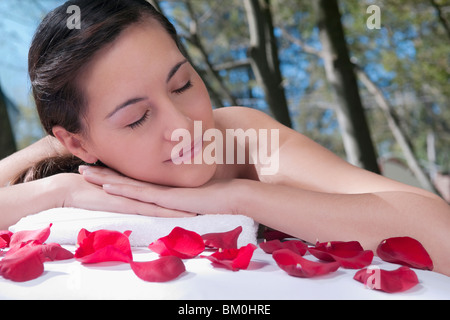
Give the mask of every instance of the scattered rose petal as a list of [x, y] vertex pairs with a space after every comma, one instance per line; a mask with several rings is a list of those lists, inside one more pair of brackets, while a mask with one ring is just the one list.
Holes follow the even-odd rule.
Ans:
[[354, 279], [366, 285], [368, 288], [383, 291], [389, 293], [403, 292], [413, 287], [419, 283], [416, 273], [408, 267], [403, 266], [395, 270], [390, 271], [384, 270], [377, 268], [372, 269], [366, 268], [360, 270], [355, 274]]
[[331, 241], [327, 242], [316, 242], [315, 246], [308, 249], [318, 249], [316, 250], [309, 250], [309, 252], [314, 251], [314, 256], [321, 260], [328, 261], [334, 261], [334, 259], [329, 253], [337, 252], [341, 251], [356, 252], [364, 251], [363, 247], [362, 247], [358, 241], [350, 241], [346, 242], [342, 241]]
[[91, 232], [83, 228], [79, 231], [76, 243], [78, 247], [84, 240], [85, 239], [86, 239]]
[[13, 247], [19, 244], [28, 242], [29, 241], [37, 241], [41, 243], [41, 244], [45, 242], [48, 238], [50, 234], [50, 229], [52, 225], [53, 224], [49, 224], [49, 226], [41, 229], [35, 230], [27, 230], [19, 231], [15, 233], [11, 236], [10, 245], [10, 247]]
[[50, 261], [63, 260], [70, 259], [74, 257], [73, 253], [63, 248], [57, 243], [43, 244], [37, 241], [28, 241], [30, 242], [24, 243], [20, 246], [18, 245], [12, 248], [16, 250], [10, 250], [5, 254], [5, 258], [12, 259], [16, 258], [24, 254], [24, 252], [32, 250], [37, 252], [41, 255], [42, 261]]
[[30, 241], [18, 243], [13, 246], [6, 252], [5, 257], [11, 258], [15, 255], [20, 255], [22, 251], [33, 247], [38, 247], [42, 245], [43, 244], [39, 241], [35, 240], [28, 240]]
[[11, 236], [14, 234], [8, 230], [0, 230], [0, 249], [6, 248], [9, 247], [11, 238]]
[[48, 243], [50, 244], [45, 244], [41, 245], [41, 252], [44, 257], [45, 257], [46, 261], [54, 261], [65, 260], [74, 258], [74, 254], [57, 243]]
[[338, 262], [317, 262], [308, 260], [288, 249], [282, 249], [275, 251], [272, 255], [279, 267], [292, 276], [306, 278], [323, 275], [336, 271], [340, 266]]
[[420, 269], [433, 270], [433, 263], [428, 253], [419, 241], [410, 237], [393, 237], [382, 241], [377, 248], [377, 254], [382, 260], [407, 266]]
[[79, 246], [75, 253], [75, 258], [82, 263], [95, 263], [109, 261], [115, 261], [130, 262], [132, 259], [132, 255], [130, 243], [128, 238], [131, 231], [127, 231], [123, 233], [117, 231], [105, 230], [100, 230], [92, 232], [87, 232], [83, 228], [77, 238], [82, 242], [77, 243]]
[[141, 279], [145, 281], [152, 282], [166, 282], [172, 280], [176, 278], [185, 271], [185, 267], [183, 262], [180, 258], [173, 256], [164, 256], [156, 260], [145, 262], [136, 262], [134, 261], [130, 262], [131, 267], [135, 274]]
[[275, 251], [281, 249], [283, 249], [283, 245], [281, 241], [277, 239], [272, 240], [266, 241], [259, 243], [260, 248], [266, 253], [271, 254]]
[[296, 238], [292, 236], [283, 232], [277, 230], [266, 228], [263, 232], [263, 238], [268, 241], [275, 240], [280, 240], [288, 238]]
[[205, 234], [201, 236], [203, 240], [206, 247], [220, 249], [236, 249], [239, 236], [242, 231], [242, 226], [238, 226], [238, 227], [232, 230], [227, 232], [215, 233], [211, 233]]
[[311, 254], [320, 260], [329, 261], [337, 261], [343, 268], [359, 269], [370, 265], [374, 255], [372, 250], [364, 250], [358, 241], [350, 241], [346, 242], [340, 241], [333, 241], [331, 242], [322, 242], [324, 243], [317, 242], [315, 246], [308, 249]]
[[157, 240], [149, 245], [148, 248], [162, 256], [168, 256], [172, 255], [183, 259], [187, 259], [192, 258], [196, 256], [205, 250], [205, 245], [201, 236], [195, 232], [184, 229], [180, 227], [175, 227], [170, 234]]
[[299, 240], [290, 240], [282, 242], [280, 240], [276, 239], [274, 240], [261, 242], [259, 245], [264, 252], [270, 254], [271, 254], [275, 251], [281, 249], [289, 249], [298, 254], [302, 255], [302, 256], [307, 252], [308, 248], [308, 246], [303, 242]]
[[23, 250], [18, 254], [7, 258], [3, 258], [0, 262], [0, 275], [7, 279], [18, 282], [22, 282], [27, 281], [34, 279], [38, 277], [42, 274], [44, 270], [44, 266], [42, 256], [40, 250], [35, 250], [31, 247]]
[[0, 237], [0, 249], [2, 249], [8, 247], [8, 245], [9, 245], [7, 241]]
[[245, 246], [238, 249], [226, 249], [218, 251], [208, 256], [201, 256], [211, 261], [214, 265], [224, 267], [230, 270], [235, 271], [242, 269], [247, 269], [251, 259], [254, 251], [257, 247], [253, 244], [249, 244]]

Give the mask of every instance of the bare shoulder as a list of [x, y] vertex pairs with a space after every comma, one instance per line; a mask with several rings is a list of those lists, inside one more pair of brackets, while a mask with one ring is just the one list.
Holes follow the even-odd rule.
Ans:
[[234, 107], [227, 107], [214, 110], [213, 114], [217, 125], [224, 128], [230, 129], [241, 128], [243, 129], [252, 128], [256, 129], [261, 128], [277, 128], [279, 129], [284, 126], [265, 113], [259, 110], [247, 107], [242, 107], [236, 106]]
[[223, 129], [241, 129], [246, 130], [250, 128], [257, 129], [279, 129], [279, 168], [278, 173], [265, 179], [270, 182], [299, 187], [308, 190], [331, 193], [343, 193], [350, 194], [395, 191], [402, 191], [415, 193], [431, 197], [435, 197], [429, 192], [394, 181], [354, 166], [344, 160], [304, 135], [290, 128], [284, 126], [265, 113], [258, 110], [244, 107], [227, 107], [213, 111], [217, 126]]

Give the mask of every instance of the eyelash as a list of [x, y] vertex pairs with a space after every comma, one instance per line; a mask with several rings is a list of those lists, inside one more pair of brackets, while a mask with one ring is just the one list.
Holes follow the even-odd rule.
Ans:
[[137, 121], [133, 123], [128, 125], [129, 128], [134, 129], [135, 129], [140, 126], [148, 119], [149, 115], [149, 111], [147, 110], [143, 116], [142, 117], [142, 118]]
[[180, 88], [173, 91], [173, 93], [177, 94], [181, 94], [192, 87], [193, 87], [193, 85], [191, 81], [189, 80], [184, 86]]
[[[133, 123], [128, 125], [129, 128], [134, 129], [135, 129], [140, 126], [148, 119], [149, 115], [149, 111], [147, 110], [142, 117], [142, 118], [137, 121]], [[193, 87], [192, 82], [189, 80], [184, 86], [180, 88], [173, 91], [173, 93], [177, 94], [181, 94], [192, 87]]]

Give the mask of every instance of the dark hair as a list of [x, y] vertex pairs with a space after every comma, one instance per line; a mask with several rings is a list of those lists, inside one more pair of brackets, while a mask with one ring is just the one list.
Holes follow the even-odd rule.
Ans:
[[[28, 70], [32, 87], [32, 91], [39, 117], [44, 129], [48, 134], [53, 135], [52, 128], [58, 125], [73, 133], [83, 132], [81, 120], [86, 109], [86, 100], [84, 94], [77, 84], [77, 79], [83, 67], [87, 65], [98, 51], [114, 41], [122, 31], [133, 24], [153, 20], [158, 22], [165, 29], [175, 42], [182, 53], [176, 30], [167, 18], [156, 10], [147, 0], [71, 0], [51, 11], [40, 24], [33, 38], [28, 57]], [[80, 160], [73, 156], [45, 158], [19, 174], [11, 183], [14, 184], [34, 180], [62, 172], [77, 172], [78, 166], [84, 163]], [[71, 15], [67, 10], [72, 5], [78, 6], [81, 17], [79, 29], [69, 27], [67, 22]]]
[[[158, 21], [178, 45], [178, 39], [176, 31], [173, 25], [149, 3], [145, 0], [71, 0], [50, 12], [42, 21], [35, 34], [29, 51], [28, 64], [28, 69], [31, 82], [33, 95], [38, 113], [42, 124], [46, 132], [52, 135], [52, 128], [56, 125], [60, 125], [68, 131], [74, 133], [80, 132], [82, 128], [81, 118], [85, 109], [85, 98], [76, 81], [83, 66], [90, 62], [96, 52], [116, 39], [122, 31], [132, 24], [151, 19]], [[77, 5], [81, 12], [80, 29], [68, 27], [67, 22], [70, 16], [67, 12], [67, 8], [72, 5]]]
[[44, 178], [60, 173], [78, 173], [79, 166], [85, 164], [82, 160], [72, 155], [67, 155], [63, 156], [56, 156], [43, 159], [37, 162], [30, 167], [25, 169], [17, 175], [14, 179], [10, 181], [10, 185], [18, 184]]

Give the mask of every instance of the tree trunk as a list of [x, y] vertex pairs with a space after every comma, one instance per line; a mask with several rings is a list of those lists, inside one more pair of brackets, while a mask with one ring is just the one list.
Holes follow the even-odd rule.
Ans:
[[251, 65], [258, 83], [264, 91], [267, 103], [275, 119], [288, 127], [292, 127], [292, 123], [289, 114], [287, 101], [283, 85], [283, 80], [280, 69], [276, 39], [274, 34], [272, 18], [270, 7], [270, 0], [244, 0], [250, 32], [250, 45], [248, 54], [251, 61]]
[[[222, 96], [233, 106], [237, 106], [237, 102], [235, 98], [225, 84], [220, 76], [218, 72], [214, 67], [210, 60], [207, 52], [198, 34], [198, 23], [195, 16], [191, 3], [187, 2], [186, 6], [191, 19], [190, 36], [185, 40], [187, 40], [198, 49], [206, 65], [205, 73], [212, 79], [213, 79], [217, 82], [219, 86], [219, 90]], [[221, 107], [225, 106], [220, 101], [220, 105], [216, 105], [216, 107]]]
[[7, 156], [13, 153], [17, 150], [15, 141], [11, 125], [7, 111], [6, 98], [0, 86], [0, 160]]
[[355, 65], [358, 76], [367, 89], [374, 97], [377, 104], [383, 112], [387, 120], [390, 129], [395, 139], [402, 151], [408, 166], [423, 188], [433, 192], [439, 194], [438, 190], [436, 189], [431, 181], [420, 165], [414, 153], [412, 144], [407, 135], [402, 129], [400, 123], [399, 118], [393, 107], [388, 102], [381, 90], [373, 83], [365, 72], [359, 67]]
[[338, 105], [337, 116], [340, 127], [348, 162], [376, 173], [380, 173], [375, 150], [371, 137], [360, 96], [357, 81], [349, 55], [339, 10], [337, 0], [318, 0], [314, 2], [317, 18], [320, 38], [322, 46], [322, 56], [324, 60], [327, 78], [334, 89]]

